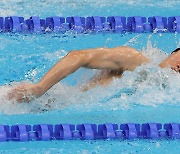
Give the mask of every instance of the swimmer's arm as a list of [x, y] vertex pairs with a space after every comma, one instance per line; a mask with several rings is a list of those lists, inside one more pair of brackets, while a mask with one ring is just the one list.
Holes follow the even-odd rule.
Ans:
[[107, 51], [111, 51], [111, 49], [103, 48], [99, 48], [95, 49], [90, 49], [84, 50], [72, 51], [63, 58], [52, 67], [43, 77], [37, 85], [37, 86], [40, 90], [38, 91], [40, 91], [39, 95], [41, 95], [43, 94], [54, 85], [61, 80], [70, 74], [74, 72], [81, 67], [89, 68], [94, 69], [115, 69], [119, 66], [112, 61], [102, 61], [102, 56], [108, 56], [108, 52], [104, 52]]
[[54, 65], [42, 78], [39, 83], [35, 84], [23, 84], [15, 88], [8, 93], [7, 97], [9, 100], [13, 99], [19, 102], [28, 102], [42, 95], [54, 85], [61, 80], [81, 67], [100, 69], [116, 68], [115, 67], [117, 66], [111, 61], [113, 60], [107, 61], [102, 59], [104, 59], [103, 57], [108, 55], [108, 52], [105, 53], [104, 51], [111, 51], [111, 49], [108, 49], [101, 48], [97, 49], [90, 49], [86, 50], [72, 51]]
[[[136, 52], [139, 53], [138, 51], [132, 48], [126, 47], [117, 47], [115, 48], [102, 48], [90, 49], [82, 50], [72, 51], [63, 58], [58, 62], [45, 74], [41, 80], [37, 85], [40, 89], [41, 92], [40, 95], [44, 94], [45, 92], [58, 82], [81, 67], [83, 67], [93, 69], [102, 69], [117, 70], [121, 68], [121, 63], [119, 63], [119, 59], [123, 59], [124, 55], [129, 51], [129, 53], [133, 56]], [[149, 60], [140, 54], [140, 57], [138, 56], [137, 60], [133, 60], [138, 62], [134, 64], [134, 68], [140, 65], [145, 62], [148, 62]], [[131, 63], [131, 61], [130, 61], [126, 63]]]
[[[123, 59], [120, 53], [120, 52], [124, 52], [125, 48], [123, 47], [118, 47], [116, 48], [111, 48], [113, 49], [106, 48], [88, 49], [86, 50], [72, 51], [54, 65], [42, 78], [39, 83], [35, 84], [25, 84], [17, 87], [10, 92], [8, 98], [11, 99], [15, 99], [19, 101], [20, 102], [26, 101], [30, 101], [35, 97], [39, 97], [42, 95], [54, 85], [61, 80], [81, 67], [83, 67], [95, 69], [106, 69], [115, 70], [120, 68], [120, 64], [118, 64], [119, 59]], [[128, 50], [134, 50], [128, 48]]]
[[158, 65], [162, 68], [164, 68], [168, 66], [169, 65], [168, 62], [168, 58], [164, 60]]

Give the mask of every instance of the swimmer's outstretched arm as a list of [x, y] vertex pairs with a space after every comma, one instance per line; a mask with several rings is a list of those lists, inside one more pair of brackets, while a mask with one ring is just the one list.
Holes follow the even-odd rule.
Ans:
[[97, 49], [91, 49], [75, 51], [72, 51], [63, 58], [58, 62], [45, 74], [41, 80], [37, 85], [41, 90], [41, 95], [43, 94], [54, 85], [61, 80], [70, 74], [74, 72], [81, 67], [84, 67], [94, 69], [117, 69], [120, 67], [112, 60], [102, 60], [103, 57], [108, 56], [109, 56], [108, 53], [109, 52], [114, 49], [99, 48]]
[[[61, 80], [81, 67], [83, 67], [95, 69], [102, 69], [117, 70], [121, 68], [121, 64], [124, 63], [128, 67], [133, 69], [137, 66], [141, 65], [143, 62], [147, 62], [147, 59], [140, 54], [137, 50], [131, 48], [125, 47], [118, 47], [114, 48], [104, 48], [90, 49], [84, 50], [72, 51], [63, 58], [52, 67], [43, 77], [38, 84], [25, 84], [17, 87], [10, 92], [8, 96], [9, 99], [15, 99], [19, 102], [28, 102], [37, 97], [39, 97], [42, 95], [54, 85]], [[120, 60], [121, 58], [121, 62], [119, 62]], [[126, 66], [124, 66], [125, 68], [126, 70]]]
[[59, 61], [45, 74], [37, 85], [39, 88], [41, 92], [40, 96], [41, 95], [45, 93], [45, 92], [58, 82], [63, 79], [70, 74], [71, 74], [81, 67], [85, 66], [89, 58], [87, 54], [86, 54], [82, 51], [72, 51], [69, 53], [63, 58]]
[[102, 62], [99, 58], [101, 58], [108, 53], [105, 54], [105, 51], [110, 51], [113, 49], [98, 48], [100, 49], [90, 49], [86, 50], [72, 51], [69, 53], [52, 67], [43, 77], [38, 84], [23, 84], [10, 91], [10, 93], [8, 93], [8, 99], [14, 99], [19, 102], [28, 102], [42, 95], [49, 89], [58, 82], [81, 67], [91, 68], [95, 69], [104, 68], [109, 68], [114, 69], [115, 66], [114, 66], [113, 62], [106, 62], [104, 59], [104, 65]]

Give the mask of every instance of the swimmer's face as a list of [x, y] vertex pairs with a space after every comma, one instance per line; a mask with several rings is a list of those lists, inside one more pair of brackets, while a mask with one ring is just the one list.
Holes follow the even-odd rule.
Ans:
[[170, 60], [169, 58], [170, 62], [169, 63], [172, 69], [175, 70], [175, 71], [180, 73], [180, 49], [178, 52], [172, 53], [170, 56]]

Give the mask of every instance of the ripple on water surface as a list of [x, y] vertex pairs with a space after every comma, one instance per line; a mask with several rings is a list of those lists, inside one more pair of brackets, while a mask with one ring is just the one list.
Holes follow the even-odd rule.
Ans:
[[[149, 106], [168, 105], [172, 105], [179, 106], [180, 99], [179, 95], [180, 89], [180, 75], [169, 68], [161, 69], [158, 65], [163, 59], [167, 57], [167, 54], [156, 48], [152, 47], [151, 43], [148, 42], [147, 49], [143, 49], [142, 53], [146, 56], [151, 58], [151, 62], [136, 68], [133, 72], [127, 71], [123, 74], [122, 78], [114, 79], [111, 84], [105, 87], [97, 85], [96, 87], [86, 92], [81, 92], [80, 87], [94, 74], [99, 71], [94, 70], [90, 70], [82, 69], [81, 77], [80, 77], [75, 86], [69, 86], [66, 82], [61, 82], [56, 85], [45, 94], [41, 97], [28, 104], [26, 103], [21, 103], [21, 104], [11, 101], [7, 101], [4, 96], [6, 95], [11, 88], [19, 84], [14, 82], [10, 86], [6, 85], [0, 87], [0, 98], [1, 106], [0, 111], [6, 113], [12, 114], [17, 113], [33, 113], [51, 110], [65, 110], [72, 107], [78, 110], [85, 110], [89, 111], [102, 110], [109, 110], [129, 109], [135, 106]], [[61, 58], [67, 52], [63, 51], [58, 51], [51, 53], [46, 53], [42, 54], [43, 58], [48, 59], [57, 59], [57, 57]], [[26, 76], [30, 78], [36, 78], [36, 76], [40, 70], [36, 69], [29, 72]]]

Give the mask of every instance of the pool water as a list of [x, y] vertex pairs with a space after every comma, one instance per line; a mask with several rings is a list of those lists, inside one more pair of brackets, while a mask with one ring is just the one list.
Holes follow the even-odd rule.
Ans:
[[[52, 124], [67, 123], [77, 124], [84, 123], [93, 123], [97, 124], [106, 123], [115, 123], [119, 124], [128, 122], [137, 123], [155, 122], [164, 123], [175, 122], [180, 123], [180, 75], [169, 68], [165, 69], [160, 69], [158, 65], [171, 51], [180, 46], [180, 34], [169, 33], [159, 34], [114, 34], [110, 33], [98, 34], [75, 34], [70, 32], [65, 34], [36, 34], [30, 35], [5, 33], [7, 34], [0, 34], [0, 62], [1, 66], [0, 75], [0, 101], [1, 105], [0, 110], [0, 124], [6, 124], [10, 125], [17, 124], [37, 124], [48, 123]], [[114, 79], [109, 86], [105, 87], [98, 86], [86, 92], [83, 93], [78, 89], [85, 84], [97, 71], [82, 68], [57, 84], [43, 96], [30, 103], [25, 103], [19, 104], [13, 101], [6, 101], [5, 96], [11, 88], [19, 84], [19, 82], [38, 82], [41, 78], [56, 62], [70, 51], [76, 49], [81, 49], [103, 47], [112, 47], [126, 45], [139, 49], [145, 56], [151, 59], [151, 63], [140, 66], [133, 72], [125, 72], [121, 79]], [[140, 0], [135, 1], [131, 0], [126, 1], [118, 0], [114, 2], [107, 0], [98, 0], [100, 1], [88, 0], [75, 1], [69, 0], [45, 0], [38, 0], [34, 1], [18, 0], [16, 2], [12, 0], [4, 0], [0, 2], [1, 8], [1, 16], [5, 16], [14, 15], [23, 16], [27, 18], [33, 15], [37, 15], [43, 18], [54, 15], [64, 16], [62, 17], [77, 15], [86, 17], [93, 15], [105, 16], [118, 15], [128, 16], [137, 15], [146, 17], [155, 15], [166, 16], [177, 16], [180, 9], [180, 2], [176, 1], [146, 1], [146, 3]], [[0, 143], [0, 153], [84, 153], [178, 153], [180, 152], [179, 140], [144, 140], [126, 141], [128, 140], [82, 141], [77, 140], [71, 141], [25, 142], [26, 143], [16, 142]]]

